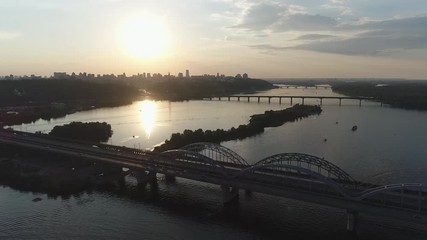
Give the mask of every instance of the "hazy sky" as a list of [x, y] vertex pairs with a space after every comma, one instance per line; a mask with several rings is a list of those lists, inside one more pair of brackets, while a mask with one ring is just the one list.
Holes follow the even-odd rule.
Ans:
[[122, 73], [133, 74], [145, 72], [176, 73], [190, 69], [191, 74], [209, 73], [214, 74], [218, 72], [228, 75], [246, 72], [253, 77], [387, 77], [427, 79], [427, 0], [285, 0], [269, 1], [247, 0], [11, 0], [0, 0], [0, 75], [14, 74], [19, 75], [30, 74], [51, 75], [53, 71], [104, 73]]

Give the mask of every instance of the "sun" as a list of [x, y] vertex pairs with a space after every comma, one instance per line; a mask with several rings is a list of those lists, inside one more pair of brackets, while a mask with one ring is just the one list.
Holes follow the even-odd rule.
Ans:
[[165, 51], [168, 46], [169, 40], [167, 28], [164, 19], [159, 17], [146, 15], [141, 15], [143, 16], [134, 17], [128, 20], [124, 25], [122, 31], [122, 41], [124, 46], [129, 53], [137, 57], [142, 58], [147, 58], [160, 57]]

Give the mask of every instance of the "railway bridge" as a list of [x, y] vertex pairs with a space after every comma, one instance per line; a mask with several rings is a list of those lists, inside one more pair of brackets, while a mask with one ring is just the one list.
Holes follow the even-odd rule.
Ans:
[[284, 153], [271, 156], [251, 164], [231, 150], [220, 145], [211, 143], [195, 143], [181, 148], [159, 153], [103, 144], [93, 144], [54, 138], [44, 135], [10, 131], [0, 131], [0, 143], [76, 157], [92, 161], [105, 162], [128, 168], [132, 171], [140, 184], [145, 184], [160, 174], [164, 174], [169, 177], [179, 177], [219, 185], [222, 190], [224, 204], [238, 200], [239, 191], [243, 190], [278, 196], [347, 210], [347, 230], [354, 231], [358, 213], [364, 213], [419, 222], [424, 222], [427, 218], [427, 184], [421, 183], [401, 183], [381, 186], [377, 186], [357, 181], [343, 170], [334, 164], [318, 157], [300, 153]]

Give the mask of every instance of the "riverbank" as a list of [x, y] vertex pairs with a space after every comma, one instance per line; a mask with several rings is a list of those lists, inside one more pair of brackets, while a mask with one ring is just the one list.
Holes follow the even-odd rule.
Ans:
[[177, 101], [201, 99], [205, 97], [229, 95], [244, 93], [250, 93], [277, 88], [274, 85], [266, 81], [259, 79], [248, 79], [229, 77], [222, 79], [215, 79], [211, 80], [204, 77], [191, 77], [193, 78], [167, 81], [149, 81], [139, 86], [146, 91], [149, 97], [155, 100], [162, 100]]
[[358, 82], [336, 83], [332, 86], [332, 90], [337, 93], [349, 96], [356, 96], [371, 97], [376, 101], [398, 108], [418, 110], [427, 110], [427, 81], [373, 81], [371, 82]]
[[189, 79], [177, 79], [169, 81], [161, 81], [119, 82], [96, 82], [77, 80], [56, 80], [52, 79], [32, 80], [0, 81], [0, 127], [16, 125], [35, 122], [39, 119], [48, 120], [62, 117], [77, 112], [106, 107], [115, 107], [127, 105], [138, 99], [145, 98], [156, 100], [181, 101], [199, 99], [203, 97], [253, 92], [275, 88], [271, 83], [258, 79], [241, 79], [230, 77], [223, 80], [208, 80], [204, 78], [193, 77]]
[[130, 104], [140, 96], [138, 90], [132, 87], [116, 83], [97, 83], [85, 81], [71, 80], [60, 80], [45, 79], [41, 80], [30, 80], [0, 81], [0, 126], [8, 126], [34, 122], [39, 119], [48, 120], [62, 117], [80, 111], [90, 110], [95, 108], [120, 106]]
[[427, 110], [427, 80], [421, 80], [389, 79], [270, 79], [270, 81], [276, 84], [282, 84], [299, 86], [312, 87], [323, 85], [328, 85], [332, 87], [333, 92], [344, 95], [354, 97], [367, 97], [371, 98], [375, 101], [390, 105], [390, 106], [403, 109], [421, 110], [423, 111]]

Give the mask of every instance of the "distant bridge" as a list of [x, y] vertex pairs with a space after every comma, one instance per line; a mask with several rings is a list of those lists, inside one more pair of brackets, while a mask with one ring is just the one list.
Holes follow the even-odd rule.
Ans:
[[288, 96], [284, 95], [282, 96], [260, 95], [230, 95], [228, 96], [224, 96], [206, 97], [203, 99], [214, 100], [218, 100], [220, 101], [225, 100], [232, 101], [230, 100], [244, 101], [251, 102], [251, 99], [256, 99], [258, 103], [263, 99], [267, 99], [269, 104], [270, 102], [271, 104], [272, 99], [278, 99], [279, 104], [283, 103], [282, 102], [282, 99], [290, 99], [290, 103], [292, 106], [294, 99], [301, 99], [301, 104], [305, 104], [305, 99], [316, 99], [320, 100], [320, 105], [322, 105], [324, 99], [331, 99], [338, 100], [339, 105], [341, 106], [342, 102], [342, 100], [358, 100], [359, 102], [359, 106], [361, 106], [363, 100], [368, 100], [373, 102], [374, 98], [366, 97], [355, 97], [333, 96]]
[[249, 164], [240, 156], [231, 150], [219, 145], [210, 143], [195, 143], [182, 148], [158, 153], [102, 144], [95, 145], [74, 141], [53, 138], [43, 135], [18, 132], [0, 131], [0, 143], [82, 158], [92, 161], [106, 162], [130, 169], [140, 185], [156, 179], [156, 173], [164, 174], [169, 177], [179, 177], [214, 184], [221, 186], [224, 204], [238, 199], [239, 189], [267, 194], [299, 200], [347, 210], [348, 217], [347, 230], [353, 230], [359, 212], [413, 221], [424, 222], [427, 216], [427, 184], [417, 183], [403, 183], [380, 186], [374, 186], [370, 184], [356, 181], [347, 173], [335, 165], [323, 159], [311, 155], [296, 153], [286, 153], [270, 156], [254, 164]]

